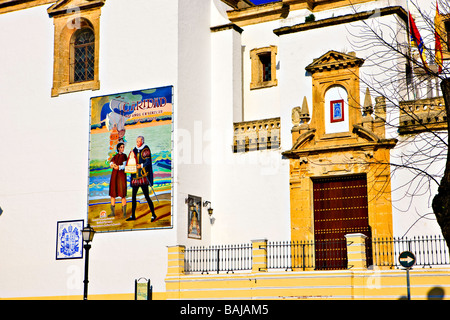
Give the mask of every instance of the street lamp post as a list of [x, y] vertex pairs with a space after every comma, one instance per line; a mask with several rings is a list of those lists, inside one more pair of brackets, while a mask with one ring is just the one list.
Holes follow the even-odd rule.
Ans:
[[83, 284], [84, 282], [84, 292], [83, 299], [87, 301], [88, 283], [88, 273], [89, 255], [89, 251], [91, 247], [90, 243], [93, 239], [95, 232], [95, 231], [88, 223], [87, 227], [83, 228], [82, 233], [83, 241], [85, 242], [84, 247], [86, 253], [85, 260], [85, 274]]

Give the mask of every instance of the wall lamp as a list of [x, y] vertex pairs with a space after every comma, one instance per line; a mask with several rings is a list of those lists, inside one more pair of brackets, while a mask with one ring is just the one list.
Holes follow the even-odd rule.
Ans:
[[208, 210], [208, 213], [210, 217], [212, 216], [213, 212], [213, 208], [211, 208], [211, 202], [209, 201], [204, 201], [203, 203], [203, 207], [205, 207], [209, 206], [207, 210]]

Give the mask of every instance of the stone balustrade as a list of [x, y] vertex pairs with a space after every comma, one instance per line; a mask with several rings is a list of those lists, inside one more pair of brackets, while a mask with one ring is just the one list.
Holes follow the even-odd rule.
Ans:
[[443, 130], [447, 129], [447, 118], [444, 101], [443, 97], [437, 97], [433, 98], [400, 102], [400, 108], [399, 131], [400, 134], [415, 133], [432, 130]]
[[275, 149], [280, 147], [280, 130], [281, 126], [279, 117], [267, 119], [234, 123], [234, 139], [233, 150], [235, 153], [259, 150]]

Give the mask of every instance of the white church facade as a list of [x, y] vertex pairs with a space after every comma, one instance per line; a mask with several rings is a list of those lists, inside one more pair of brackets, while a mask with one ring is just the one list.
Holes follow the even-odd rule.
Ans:
[[[316, 243], [345, 241], [336, 251], [342, 258], [331, 258], [312, 248], [313, 263], [290, 265], [290, 271], [275, 271], [293, 279], [323, 277], [323, 272], [346, 270], [382, 274], [398, 271], [398, 261], [377, 265], [376, 244], [381, 239], [443, 238], [430, 205], [445, 167], [447, 128], [444, 102], [436, 79], [413, 71], [412, 79], [427, 79], [421, 84], [407, 83], [406, 59], [402, 55], [389, 52], [367, 35], [372, 29], [389, 41], [407, 42], [408, 11], [420, 21], [419, 11], [405, 1], [327, 1], [285, 0], [255, 6], [250, 0], [70, 0], [0, 1], [0, 39], [1, 43], [0, 108], [2, 152], [0, 163], [0, 257], [0, 299], [40, 298], [77, 299], [82, 298], [85, 254], [79, 230], [89, 224], [96, 231], [89, 254], [89, 296], [98, 299], [134, 299], [136, 279], [151, 279], [154, 299], [205, 298], [205, 293], [191, 284], [206, 276], [187, 255], [199, 250], [245, 248], [245, 262], [233, 274], [220, 270], [222, 284], [256, 271], [261, 277], [270, 274], [270, 249], [264, 249], [264, 267], [256, 267], [255, 251], [277, 243]], [[450, 289], [447, 248], [442, 259], [425, 277], [430, 279], [416, 296], [423, 299], [438, 279], [446, 295]], [[359, 270], [348, 254], [352, 242], [365, 240], [364, 262]], [[447, 38], [450, 15], [442, 12], [444, 73], [450, 57]], [[306, 296], [266, 287], [259, 297], [277, 298]], [[228, 293], [216, 298], [251, 298], [251, 293]], [[425, 1], [420, 4], [434, 15], [434, 3]], [[293, 247], [288, 247], [290, 264], [306, 255], [293, 257]], [[356, 298], [336, 289], [330, 296]], [[186, 280], [185, 294], [172, 287]], [[396, 299], [399, 295], [382, 293], [380, 297]], [[346, 266], [327, 266], [330, 259]], [[358, 298], [378, 295], [367, 291]]]

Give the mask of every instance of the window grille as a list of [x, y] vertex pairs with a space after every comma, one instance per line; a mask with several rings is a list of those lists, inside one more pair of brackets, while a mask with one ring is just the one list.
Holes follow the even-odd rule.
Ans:
[[94, 70], [95, 54], [94, 50], [95, 46], [95, 37], [93, 31], [90, 29], [83, 29], [75, 35], [74, 48], [73, 76], [73, 82], [79, 82], [93, 80], [94, 78]]
[[270, 53], [268, 54], [263, 54], [259, 55], [260, 63], [261, 61], [262, 77], [262, 81], [270, 81], [272, 80], [271, 71], [272, 66], [271, 65], [271, 55]]

